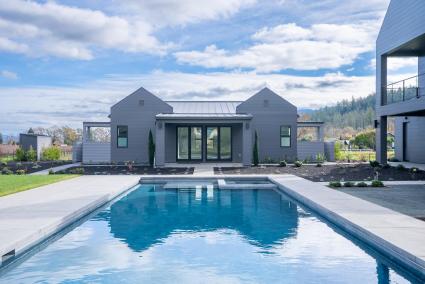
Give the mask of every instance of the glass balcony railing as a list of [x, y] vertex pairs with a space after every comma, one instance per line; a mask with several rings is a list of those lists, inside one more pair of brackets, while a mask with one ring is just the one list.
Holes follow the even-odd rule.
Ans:
[[425, 73], [421, 74], [396, 82], [392, 83], [383, 88], [386, 95], [386, 104], [390, 104], [395, 103], [406, 101], [414, 98], [418, 98], [425, 95], [423, 87], [425, 87]]

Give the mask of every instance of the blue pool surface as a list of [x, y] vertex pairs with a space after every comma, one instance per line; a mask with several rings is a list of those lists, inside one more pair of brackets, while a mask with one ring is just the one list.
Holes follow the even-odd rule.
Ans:
[[375, 254], [342, 235], [332, 227], [282, 193], [274, 190], [204, 190], [165, 189], [159, 184], [143, 184], [52, 243], [2, 273], [0, 283], [410, 283], [406, 275], [389, 268], [385, 259], [370, 256]]

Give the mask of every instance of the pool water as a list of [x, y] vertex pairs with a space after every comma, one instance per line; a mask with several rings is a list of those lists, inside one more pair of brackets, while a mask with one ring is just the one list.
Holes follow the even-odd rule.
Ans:
[[281, 192], [270, 190], [214, 190], [209, 192], [205, 189], [200, 192], [193, 190], [164, 189], [161, 184], [143, 184], [45, 248], [29, 257], [20, 264], [5, 272], [0, 279], [0, 283], [199, 283], [407, 283], [410, 282], [385, 264], [385, 260], [372, 257], [366, 250], [340, 234], [313, 214], [299, 206]]

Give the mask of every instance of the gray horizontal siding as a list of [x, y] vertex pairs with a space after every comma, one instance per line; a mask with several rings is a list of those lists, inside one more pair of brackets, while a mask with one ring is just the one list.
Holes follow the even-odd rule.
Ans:
[[324, 142], [314, 141], [298, 141], [297, 150], [298, 159], [302, 160], [307, 159], [314, 161], [316, 159], [316, 155], [320, 154], [324, 155], [324, 148], [325, 150]]
[[[395, 150], [396, 158], [400, 160], [408, 160], [409, 162], [420, 163], [425, 163], [425, 156], [424, 145], [423, 141], [425, 141], [425, 117], [413, 117], [411, 116], [406, 118], [397, 118], [395, 125]], [[407, 122], [407, 144], [406, 146], [407, 150], [406, 157], [403, 157], [403, 122]]]
[[383, 54], [425, 33], [425, 0], [392, 0], [390, 4], [377, 40], [377, 55]]
[[102, 143], [84, 142], [83, 145], [83, 163], [106, 163], [110, 162], [111, 156], [111, 144], [109, 143]]

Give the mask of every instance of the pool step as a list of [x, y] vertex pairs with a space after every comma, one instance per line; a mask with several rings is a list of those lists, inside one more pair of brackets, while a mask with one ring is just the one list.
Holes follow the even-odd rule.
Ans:
[[218, 188], [221, 189], [275, 189], [278, 187], [273, 183], [250, 183], [248, 179], [245, 183], [228, 183], [223, 179], [218, 179]]

